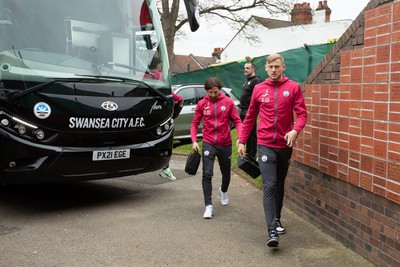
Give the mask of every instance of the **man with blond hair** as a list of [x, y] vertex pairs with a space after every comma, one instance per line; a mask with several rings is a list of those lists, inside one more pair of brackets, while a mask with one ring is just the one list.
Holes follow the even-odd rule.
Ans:
[[[269, 77], [263, 82], [256, 85], [253, 92], [249, 108], [238, 141], [238, 152], [240, 156], [245, 157], [245, 144], [250, 135], [253, 126], [259, 116], [257, 132], [258, 158], [262, 179], [264, 212], [268, 228], [268, 238], [267, 245], [270, 247], [278, 247], [279, 243], [279, 234], [284, 234], [286, 231], [281, 222], [281, 212], [283, 204], [284, 192], [284, 185], [292, 153], [293, 147], [300, 132], [305, 126], [307, 119], [307, 112], [302, 92], [299, 84], [286, 77], [283, 73], [285, 69], [284, 58], [279, 54], [272, 54], [267, 57], [266, 62], [265, 69]], [[294, 112], [297, 116], [296, 123], [294, 123]]]

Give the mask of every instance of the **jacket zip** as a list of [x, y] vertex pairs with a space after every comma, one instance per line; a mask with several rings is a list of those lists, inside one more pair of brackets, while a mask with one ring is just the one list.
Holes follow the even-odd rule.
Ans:
[[278, 117], [278, 87], [277, 83], [275, 83], [274, 88], [274, 129], [273, 142], [275, 142], [276, 141], [277, 129], [276, 129]]
[[214, 137], [214, 143], [215, 145], [217, 140], [218, 124], [218, 118], [217, 113], [218, 109], [217, 106], [217, 102], [215, 102], [217, 101], [213, 102], [214, 108], [214, 112], [215, 116], [214, 121], [214, 126], [215, 130]]

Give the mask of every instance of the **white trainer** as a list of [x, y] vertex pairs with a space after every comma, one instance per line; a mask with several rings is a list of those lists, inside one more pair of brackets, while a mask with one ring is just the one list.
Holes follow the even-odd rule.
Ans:
[[206, 219], [211, 219], [213, 215], [213, 205], [207, 205], [205, 209], [205, 211], [203, 215], [203, 218]]
[[165, 168], [167, 169], [163, 169], [159, 174], [161, 177], [166, 178], [172, 181], [175, 181], [176, 179], [176, 177], [175, 177], [170, 169], [171, 168]]
[[219, 188], [220, 196], [220, 200], [222, 205], [224, 205], [224, 206], [229, 204], [229, 201], [227, 192], [222, 192], [221, 187]]

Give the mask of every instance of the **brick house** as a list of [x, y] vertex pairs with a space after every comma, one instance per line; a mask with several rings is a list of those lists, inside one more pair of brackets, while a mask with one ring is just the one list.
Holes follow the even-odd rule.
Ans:
[[214, 52], [211, 55], [211, 57], [206, 57], [196, 56], [192, 54], [188, 55], [175, 55], [173, 64], [171, 66], [172, 73], [175, 74], [183, 73], [207, 68], [211, 65], [217, 63], [220, 58], [220, 55], [222, 51], [222, 48], [214, 48]]
[[286, 182], [286, 195], [285, 204], [292, 210], [378, 266], [400, 266], [400, 0], [371, 0], [318, 66], [302, 85], [308, 109], [308, 122], [298, 142]]

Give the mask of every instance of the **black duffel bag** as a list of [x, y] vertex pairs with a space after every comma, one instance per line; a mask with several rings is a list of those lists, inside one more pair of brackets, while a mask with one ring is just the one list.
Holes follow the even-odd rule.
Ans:
[[247, 155], [244, 159], [240, 156], [238, 156], [238, 167], [254, 179], [261, 175], [258, 162], [252, 157], [248, 156]]
[[201, 156], [197, 151], [193, 151], [195, 152], [190, 153], [187, 158], [185, 168], [185, 172], [191, 175], [195, 175], [196, 174], [200, 163], [201, 157]]

